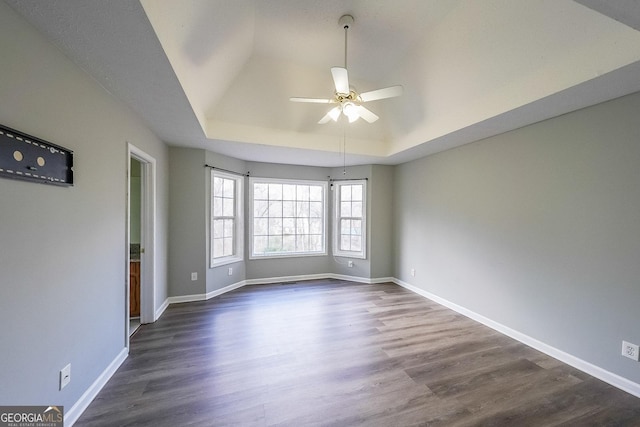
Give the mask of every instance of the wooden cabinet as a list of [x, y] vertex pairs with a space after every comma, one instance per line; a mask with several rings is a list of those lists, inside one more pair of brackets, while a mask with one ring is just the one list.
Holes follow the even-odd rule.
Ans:
[[134, 262], [133, 260], [130, 264], [130, 317], [140, 317], [140, 261]]

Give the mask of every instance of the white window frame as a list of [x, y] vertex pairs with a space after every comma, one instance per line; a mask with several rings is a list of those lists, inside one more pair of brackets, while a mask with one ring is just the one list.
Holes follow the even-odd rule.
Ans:
[[[261, 177], [251, 177], [249, 180], [249, 193], [250, 213], [249, 226], [250, 230], [249, 235], [249, 259], [267, 259], [282, 258], [303, 257], [324, 256], [328, 255], [327, 245], [328, 231], [327, 223], [328, 217], [328, 207], [329, 203], [328, 196], [328, 186], [326, 181], [295, 179], [263, 178]], [[275, 184], [306, 185], [317, 185], [322, 187], [323, 208], [322, 211], [322, 252], [279, 252], [256, 254], [254, 250], [254, 217], [255, 213], [254, 208], [254, 187], [256, 183]]]
[[[367, 180], [347, 180], [343, 181], [333, 181], [333, 191], [334, 195], [333, 200], [334, 207], [333, 226], [333, 252], [334, 256], [350, 258], [366, 259], [367, 237], [368, 232], [367, 227]], [[341, 217], [341, 201], [342, 187], [351, 185], [362, 185], [362, 215], [357, 217], [351, 216]], [[341, 237], [341, 218], [348, 219], [352, 219], [361, 220], [361, 251], [347, 251], [340, 249]]]
[[[209, 241], [210, 245], [210, 266], [211, 268], [233, 263], [239, 262], [244, 260], [244, 222], [243, 193], [244, 177], [242, 176], [223, 172], [212, 168], [210, 179], [210, 237]], [[234, 213], [233, 217], [234, 221], [234, 247], [232, 255], [215, 258], [214, 249], [214, 220], [222, 217], [214, 215], [214, 177], [232, 180], [235, 182], [234, 207]]]

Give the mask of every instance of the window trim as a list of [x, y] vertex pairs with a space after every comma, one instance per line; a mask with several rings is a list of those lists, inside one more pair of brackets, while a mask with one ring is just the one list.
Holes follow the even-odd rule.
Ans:
[[[243, 197], [244, 177], [242, 176], [223, 172], [212, 168], [210, 178], [210, 223], [209, 228], [210, 264], [210, 268], [213, 268], [229, 264], [240, 262], [244, 260], [244, 216]], [[215, 219], [213, 206], [214, 200], [214, 178], [217, 177], [233, 180], [235, 181], [234, 208], [234, 217], [235, 221], [234, 234], [234, 251], [233, 255], [216, 258], [214, 258], [214, 235], [213, 224]]]
[[[333, 200], [334, 207], [333, 212], [333, 255], [337, 257], [360, 259], [367, 259], [367, 237], [368, 233], [367, 224], [367, 194], [368, 188], [366, 179], [360, 180], [336, 181], [332, 182], [334, 195]], [[348, 251], [344, 251], [340, 249], [341, 234], [340, 229], [340, 206], [342, 186], [347, 186], [350, 185], [363, 185], [362, 202], [363, 203], [361, 220], [362, 222], [362, 249], [360, 252]]]
[[[328, 255], [328, 214], [329, 210], [328, 189], [328, 185], [327, 181], [303, 179], [294, 179], [290, 178], [286, 179], [279, 178], [249, 177], [249, 232], [248, 236], [249, 242], [249, 260], [258, 260], [284, 258], [315, 257]], [[271, 183], [301, 185], [318, 185], [322, 187], [323, 193], [323, 208], [322, 235], [323, 251], [310, 253], [304, 252], [280, 253], [275, 253], [272, 255], [258, 255], [254, 254], [254, 183]]]

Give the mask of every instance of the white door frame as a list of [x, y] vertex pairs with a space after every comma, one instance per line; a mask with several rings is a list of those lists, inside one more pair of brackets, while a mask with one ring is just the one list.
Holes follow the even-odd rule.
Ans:
[[140, 299], [141, 303], [140, 320], [142, 324], [156, 322], [155, 282], [156, 225], [156, 159], [130, 143], [127, 143], [127, 196], [126, 281], [126, 305], [125, 309], [126, 325], [126, 346], [129, 347], [129, 274], [130, 256], [129, 252], [130, 244], [130, 192], [131, 178], [130, 164], [132, 158], [141, 163], [141, 255]]

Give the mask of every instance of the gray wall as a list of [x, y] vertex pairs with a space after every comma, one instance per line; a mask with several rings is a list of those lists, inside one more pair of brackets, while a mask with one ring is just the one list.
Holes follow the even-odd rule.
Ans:
[[[165, 145], [154, 137], [136, 117], [37, 33], [4, 3], [0, 1], [0, 58], [0, 116], [0, 123], [74, 150], [75, 186], [67, 188], [0, 179], [0, 322], [0, 358], [0, 405], [64, 405], [67, 412], [114, 359], [125, 348], [126, 280], [126, 248], [127, 140], [146, 151], [158, 160], [157, 270], [158, 302], [166, 298], [167, 163], [168, 153]], [[71, 363], [71, 382], [63, 391], [58, 391], [58, 373], [67, 363]]]
[[[620, 356], [622, 339], [640, 344], [638, 313], [640, 305], [640, 131], [640, 94], [636, 94], [399, 166], [395, 175], [395, 277], [598, 366], [640, 384], [640, 364]], [[410, 268], [416, 268], [416, 277], [411, 277]]]
[[370, 272], [370, 277], [375, 278], [386, 278], [393, 277], [394, 270], [393, 263], [394, 259], [393, 254], [393, 194], [394, 166], [373, 165], [370, 183], [370, 192], [369, 196], [370, 214], [370, 241], [373, 242], [369, 247], [370, 261], [371, 265]]
[[[177, 296], [199, 294], [204, 294], [206, 290], [206, 277], [207, 261], [206, 254], [207, 236], [205, 232], [207, 221], [207, 215], [206, 184], [205, 151], [201, 149], [180, 148], [170, 147], [170, 197], [169, 216], [170, 220], [169, 235], [169, 296]], [[197, 280], [191, 281], [191, 273], [197, 273]]]

